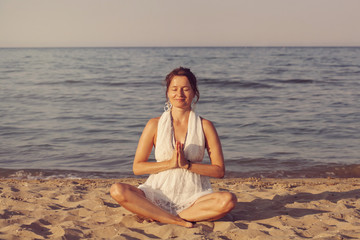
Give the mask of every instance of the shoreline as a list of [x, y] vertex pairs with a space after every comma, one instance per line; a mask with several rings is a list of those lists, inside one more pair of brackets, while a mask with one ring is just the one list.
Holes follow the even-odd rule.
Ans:
[[118, 205], [109, 195], [109, 189], [112, 184], [119, 181], [138, 186], [147, 178], [120, 178], [118, 179], [52, 179], [48, 180], [6, 179], [0, 179], [0, 239], [79, 239], [90, 238], [97, 239], [101, 238], [110, 239], [217, 239], [296, 239], [315, 238], [319, 239], [348, 238], [360, 238], [360, 178], [294, 178], [290, 179], [266, 178], [236, 178], [210, 179], [214, 190], [230, 191], [236, 194], [238, 202], [234, 210], [223, 218], [214, 222], [198, 222], [194, 228], [189, 229], [174, 225], [151, 222], [141, 221], [134, 215]]
[[[326, 164], [324, 165], [319, 165], [309, 166], [302, 169], [288, 170], [283, 169], [272, 171], [259, 170], [254, 169], [250, 171], [239, 172], [227, 170], [224, 179], [237, 178], [259, 178], [264, 179], [269, 178], [288, 179], [303, 178], [301, 179], [312, 178], [360, 178], [360, 164]], [[132, 171], [123, 172], [111, 171], [85, 171], [77, 170], [55, 169], [40, 169], [34, 168], [24, 169], [0, 168], [0, 179], [43, 179], [47, 180], [54, 179], [105, 179], [128, 178], [144, 178], [148, 177], [147, 175], [139, 176], [135, 176]]]

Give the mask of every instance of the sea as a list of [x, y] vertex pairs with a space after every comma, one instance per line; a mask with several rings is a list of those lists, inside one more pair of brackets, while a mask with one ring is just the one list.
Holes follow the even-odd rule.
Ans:
[[[360, 47], [120, 47], [112, 48], [0, 48], [0, 178], [28, 179], [79, 178], [106, 178], [147, 177], [132, 175], [132, 164], [138, 140], [147, 121], [151, 118], [160, 116], [164, 110], [165, 96], [164, 78], [173, 69], [181, 66], [190, 68], [197, 76], [200, 95], [196, 110], [201, 116], [213, 122], [221, 140], [226, 166], [226, 177], [269, 178], [360, 177]], [[155, 161], [152, 152], [149, 161]], [[204, 163], [211, 162], [206, 155]]]

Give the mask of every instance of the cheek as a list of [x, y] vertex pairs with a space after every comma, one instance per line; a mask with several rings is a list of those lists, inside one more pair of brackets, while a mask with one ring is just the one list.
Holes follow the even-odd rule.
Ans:
[[171, 91], [168, 91], [167, 94], [167, 98], [173, 98], [175, 95], [175, 93]]
[[191, 91], [190, 96], [192, 99], [193, 97], [194, 99], [195, 95], [194, 91]]

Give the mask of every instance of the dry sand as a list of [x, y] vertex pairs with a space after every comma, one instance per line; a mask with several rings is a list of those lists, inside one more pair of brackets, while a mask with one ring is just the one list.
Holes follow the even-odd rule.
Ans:
[[119, 181], [137, 185], [144, 179], [129, 179], [107, 180], [103, 179], [87, 180], [16, 180], [4, 179], [0, 180], [0, 239], [156, 239], [269, 239], [360, 239], [360, 179], [230, 179], [212, 180], [214, 190], [230, 190], [238, 196], [238, 203], [235, 209], [224, 218], [214, 222], [199, 222], [191, 230], [180, 226], [151, 222], [141, 221], [135, 216], [115, 203], [109, 195], [109, 188], [112, 183]]

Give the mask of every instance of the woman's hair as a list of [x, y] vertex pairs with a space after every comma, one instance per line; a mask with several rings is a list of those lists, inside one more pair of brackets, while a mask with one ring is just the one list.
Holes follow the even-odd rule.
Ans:
[[183, 76], [187, 77], [193, 91], [194, 91], [196, 98], [195, 103], [197, 103], [199, 99], [200, 95], [199, 91], [197, 87], [197, 80], [195, 76], [191, 71], [189, 68], [186, 68], [180, 67], [171, 71], [166, 77], [164, 81], [164, 85], [166, 85], [166, 92], [165, 94], [167, 99], [167, 93], [171, 82], [174, 76]]

